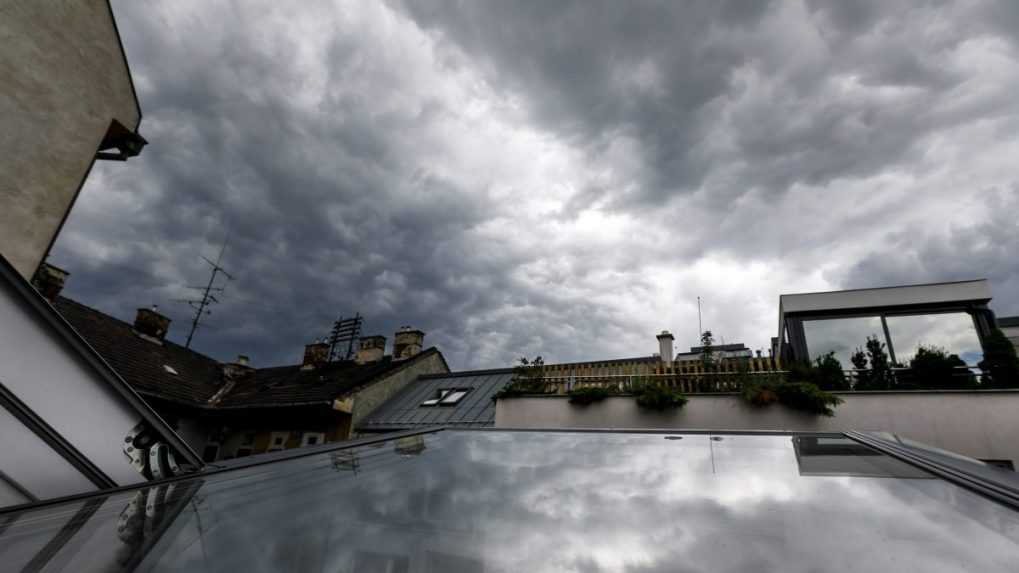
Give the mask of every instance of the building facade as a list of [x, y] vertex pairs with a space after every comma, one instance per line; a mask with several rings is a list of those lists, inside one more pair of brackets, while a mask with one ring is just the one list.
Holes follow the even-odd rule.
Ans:
[[140, 308], [131, 324], [59, 295], [59, 285], [46, 285], [42, 277], [64, 279], [66, 275], [48, 271], [45, 264], [37, 277], [38, 291], [49, 294], [57, 311], [119, 375], [159, 413], [206, 462], [348, 439], [359, 421], [419, 376], [450, 371], [438, 348], [423, 348], [424, 332], [402, 328], [394, 337], [395, 356], [385, 353], [386, 339], [382, 336], [361, 337], [359, 351], [353, 360], [329, 361], [329, 345], [319, 342], [306, 345], [301, 363], [254, 369], [244, 355], [229, 363], [222, 363], [199, 352], [181, 346], [166, 338], [172, 322], [155, 308]]
[[141, 112], [113, 14], [107, 0], [85, 0], [67, 3], [12, 0], [0, 6], [0, 35], [4, 40], [0, 56], [0, 115], [3, 119], [0, 143], [0, 251], [24, 278], [31, 278], [48, 252], [96, 159], [124, 160], [139, 153], [146, 142], [138, 133]]

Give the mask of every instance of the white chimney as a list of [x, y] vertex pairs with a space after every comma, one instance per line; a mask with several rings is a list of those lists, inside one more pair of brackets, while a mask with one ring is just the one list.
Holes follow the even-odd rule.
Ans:
[[659, 356], [663, 363], [668, 366], [671, 365], [674, 359], [673, 344], [674, 339], [673, 335], [666, 330], [663, 330], [657, 337], [659, 344]]

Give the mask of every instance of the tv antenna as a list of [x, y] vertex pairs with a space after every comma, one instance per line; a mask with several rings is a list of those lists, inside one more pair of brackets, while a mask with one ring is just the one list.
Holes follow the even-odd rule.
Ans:
[[[345, 319], [341, 317], [334, 322], [330, 335], [327, 340], [329, 344], [329, 362], [340, 360], [349, 360], [352, 358], [354, 349], [353, 344], [360, 336], [363, 319], [357, 312], [354, 317]], [[346, 349], [342, 349], [345, 343]]]
[[701, 318], [701, 297], [697, 296], [698, 314], [698, 325], [699, 329], [698, 336], [698, 340], [702, 336], [704, 332], [703, 330]]
[[197, 290], [202, 293], [200, 298], [177, 300], [191, 306], [194, 310], [194, 315], [184, 348], [189, 348], [195, 332], [201, 324], [202, 317], [210, 315], [212, 311], [207, 307], [219, 301], [214, 293], [223, 293], [224, 287], [215, 286], [216, 277], [221, 273], [229, 280], [233, 280], [233, 276], [228, 273], [220, 264], [227, 245], [225, 240], [223, 245], [215, 262], [204, 256], [200, 257], [211, 266], [212, 270], [208, 283], [204, 286], [190, 286], [186, 288]]

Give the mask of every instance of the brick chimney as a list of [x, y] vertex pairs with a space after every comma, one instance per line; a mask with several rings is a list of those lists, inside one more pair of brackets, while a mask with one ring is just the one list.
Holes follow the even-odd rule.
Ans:
[[254, 372], [254, 368], [249, 365], [249, 358], [244, 355], [238, 355], [237, 359], [233, 362], [223, 364], [222, 367], [223, 382], [235, 382], [244, 378]]
[[673, 351], [673, 346], [674, 336], [666, 330], [664, 330], [656, 337], [658, 340], [660, 349], [659, 354], [662, 361], [666, 366], [670, 366], [675, 358]]
[[401, 360], [409, 358], [421, 352], [425, 333], [419, 330], [413, 329], [409, 326], [403, 326], [400, 330], [395, 333], [393, 355], [393, 360]]
[[134, 331], [141, 337], [161, 345], [167, 334], [171, 319], [159, 313], [156, 304], [151, 309], [147, 308], [138, 308], [134, 325]]
[[384, 336], [377, 335], [362, 337], [359, 340], [359, 349], [355, 357], [355, 363], [360, 364], [365, 364], [377, 362], [383, 359], [385, 353], [386, 339]]
[[329, 350], [329, 343], [318, 341], [306, 345], [302, 365], [302, 370], [310, 370], [325, 364], [328, 360]]
[[45, 298], [52, 303], [60, 294], [67, 278], [70, 273], [53, 265], [44, 262], [40, 265], [32, 279], [32, 284], [40, 293]]

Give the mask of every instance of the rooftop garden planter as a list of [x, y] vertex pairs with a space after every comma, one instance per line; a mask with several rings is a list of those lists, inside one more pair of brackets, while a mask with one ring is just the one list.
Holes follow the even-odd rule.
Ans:
[[635, 391], [636, 399], [638, 405], [644, 408], [660, 411], [682, 408], [688, 401], [687, 397], [678, 389], [657, 385], [648, 385]]

